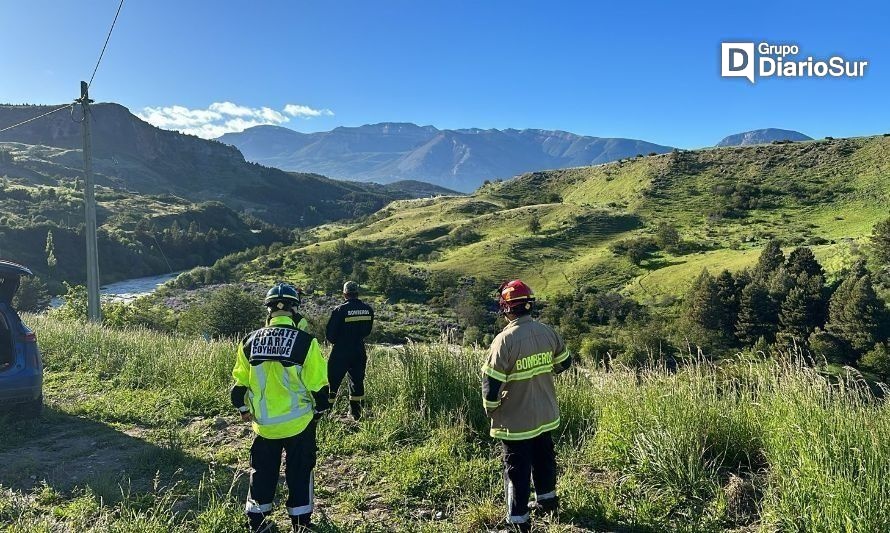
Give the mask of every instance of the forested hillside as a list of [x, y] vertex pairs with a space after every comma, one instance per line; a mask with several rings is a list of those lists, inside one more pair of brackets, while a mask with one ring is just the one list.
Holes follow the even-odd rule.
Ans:
[[[358, 280], [379, 298], [402, 305], [423, 304], [448, 320], [445, 326], [425, 319], [420, 322], [452, 331], [466, 341], [484, 341], [496, 332], [491, 293], [501, 280], [519, 277], [530, 283], [543, 301], [545, 318], [572, 338], [573, 347], [600, 358], [606, 353], [634, 358], [676, 356], [690, 341], [714, 355], [780, 343], [808, 345], [811, 334], [834, 329], [828, 342], [841, 341], [841, 347], [820, 344], [837, 362], [854, 363], [886, 339], [882, 298], [890, 287], [878, 245], [890, 211], [890, 137], [863, 138], [673, 152], [597, 166], [526, 174], [509, 181], [489, 183], [471, 196], [396, 202], [358, 224], [316, 227], [303, 243], [226, 268], [223, 279], [265, 281], [288, 279], [316, 292], [335, 293], [345, 277]], [[842, 290], [835, 305], [835, 325], [831, 326], [831, 299], [840, 288], [858, 285], [861, 291], [851, 305]], [[404, 332], [415, 328], [410, 306], [400, 322]], [[853, 330], [866, 322], [864, 340], [855, 340]], [[849, 315], [860, 303], [873, 311]], [[724, 322], [710, 320], [708, 315], [724, 315]], [[769, 322], [769, 327], [753, 327], [751, 322]], [[185, 285], [193, 286], [196, 278], [188, 274]], [[745, 304], [753, 314], [744, 315], [739, 308]]]
[[[290, 173], [247, 162], [236, 148], [217, 142], [158, 128], [141, 120], [123, 106], [108, 103], [91, 106], [93, 162], [97, 185], [144, 194], [173, 194], [194, 202], [219, 201], [238, 212], [245, 211], [273, 224], [303, 227], [370, 214], [394, 199], [415, 197], [415, 194], [373, 184], [343, 183], [316, 174]], [[49, 185], [62, 180], [72, 181], [80, 178], [82, 169], [82, 141], [79, 108], [71, 112], [63, 111], [0, 134], [0, 174], [31, 183]], [[17, 106], [1, 105], [0, 110], [0, 128], [37, 116], [50, 110], [52, 106]]]

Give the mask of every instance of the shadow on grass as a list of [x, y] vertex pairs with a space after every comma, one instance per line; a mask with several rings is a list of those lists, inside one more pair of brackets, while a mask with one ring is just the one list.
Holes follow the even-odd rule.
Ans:
[[199, 479], [211, 467], [208, 463], [187, 453], [172, 432], [170, 438], [163, 434], [159, 443], [150, 442], [139, 435], [139, 430], [121, 431], [106, 424], [75, 416], [47, 407], [40, 418], [24, 420], [8, 415], [0, 415], [0, 466], [0, 485], [19, 491], [26, 492], [43, 483], [59, 492], [69, 492], [76, 488], [89, 488], [110, 502], [121, 498], [121, 486], [136, 491], [150, 490], [157, 479], [169, 479], [175, 475], [188, 479]]
[[672, 266], [685, 264], [688, 261], [681, 259], [675, 260], [671, 260], [664, 258], [656, 258], [645, 261], [638, 266], [647, 271], [653, 271]]

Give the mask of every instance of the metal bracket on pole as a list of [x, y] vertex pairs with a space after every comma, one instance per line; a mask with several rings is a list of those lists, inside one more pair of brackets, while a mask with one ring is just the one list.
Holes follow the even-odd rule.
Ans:
[[96, 205], [92, 167], [90, 120], [89, 104], [94, 101], [89, 99], [87, 82], [81, 81], [81, 98], [75, 101], [82, 105], [83, 113], [82, 129], [83, 133], [84, 183], [86, 255], [88, 306], [88, 319], [93, 322], [100, 322], [102, 317], [100, 304], [96, 216]]

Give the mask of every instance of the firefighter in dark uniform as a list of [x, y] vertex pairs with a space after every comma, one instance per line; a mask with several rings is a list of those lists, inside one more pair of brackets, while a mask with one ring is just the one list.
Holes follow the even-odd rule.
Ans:
[[367, 357], [364, 340], [372, 330], [374, 315], [373, 309], [358, 298], [358, 283], [349, 280], [343, 287], [344, 302], [333, 310], [326, 328], [326, 338], [333, 346], [328, 365], [328, 374], [330, 385], [330, 404], [334, 403], [340, 385], [345, 375], [349, 376], [350, 412], [354, 420], [360, 420], [362, 412], [362, 402], [365, 394], [364, 385]]
[[282, 451], [286, 455], [285, 475], [288, 488], [287, 509], [295, 531], [302, 531], [311, 526], [311, 516], [314, 505], [314, 469], [316, 462], [316, 422], [321, 413], [329, 408], [327, 366], [316, 338], [299, 327], [300, 317], [296, 310], [299, 303], [299, 294], [292, 286], [279, 283], [269, 290], [264, 302], [270, 314], [266, 326], [248, 335], [239, 346], [233, 371], [235, 383], [231, 391], [231, 400], [245, 422], [250, 421], [256, 436], [250, 450], [251, 477], [246, 507], [250, 530], [256, 532], [271, 530], [272, 524], [268, 517], [271, 512], [280, 474]]

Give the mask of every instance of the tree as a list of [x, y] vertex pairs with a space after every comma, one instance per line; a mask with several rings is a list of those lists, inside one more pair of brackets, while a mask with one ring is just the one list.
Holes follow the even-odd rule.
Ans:
[[739, 310], [739, 295], [740, 291], [737, 281], [729, 271], [723, 270], [715, 280], [717, 295], [720, 305], [719, 328], [729, 340], [734, 338], [735, 326]]
[[541, 223], [539, 218], [537, 214], [532, 214], [532, 215], [528, 222], [528, 228], [529, 232], [536, 235], [540, 232], [541, 228]]
[[773, 338], [776, 327], [776, 312], [774, 304], [765, 285], [762, 280], [755, 279], [742, 290], [740, 297], [739, 312], [736, 327], [736, 336], [743, 345], [749, 346], [755, 344], [761, 336], [768, 340]]
[[170, 241], [175, 245], [180, 243], [183, 237], [183, 233], [180, 225], [178, 220], [174, 220], [170, 227], [168, 229], [170, 237]]
[[765, 247], [760, 256], [755, 270], [756, 274], [765, 277], [778, 269], [785, 262], [785, 258], [781, 249], [780, 242], [776, 239], [772, 239]]
[[890, 262], [890, 217], [878, 223], [874, 226], [871, 238], [871, 244], [873, 252], [876, 258], [881, 264], [886, 265]]
[[786, 264], [786, 270], [792, 276], [796, 277], [803, 273], [809, 276], [824, 276], [824, 272], [822, 267], [816, 259], [811, 249], [804, 247], [797, 247], [789, 255]]
[[673, 226], [665, 222], [660, 222], [656, 230], [656, 241], [659, 247], [666, 250], [674, 248], [680, 243], [680, 235], [677, 229]]
[[782, 266], [763, 279], [766, 281], [767, 288], [771, 298], [777, 304], [781, 304], [795, 285], [797, 280]]
[[684, 300], [683, 313], [687, 333], [692, 341], [704, 347], [711, 347], [715, 344], [720, 344], [726, 338], [721, 328], [721, 318], [724, 314], [724, 310], [715, 280], [706, 269], [703, 269], [692, 285]]
[[47, 232], [45, 249], [46, 255], [46, 260], [48, 268], [50, 273], [54, 273], [57, 264], [57, 260], [54, 251], [54, 244], [52, 231], [48, 230]]
[[477, 327], [481, 333], [488, 330], [494, 325], [496, 315], [490, 311], [491, 302], [495, 301], [491, 291], [498, 286], [495, 282], [484, 280], [469, 280], [454, 292], [449, 302], [460, 326], [464, 328]]
[[823, 306], [822, 295], [823, 279], [819, 276], [808, 276], [802, 273], [794, 287], [790, 290], [786, 299], [782, 302], [779, 314], [780, 338], [790, 343], [795, 342], [800, 345], [804, 344], [815, 329], [820, 325], [821, 311]]
[[841, 284], [832, 296], [829, 305], [829, 318], [825, 329], [849, 345], [857, 355], [872, 348], [881, 338], [886, 322], [886, 305], [875, 293], [870, 274], [866, 273], [860, 277], [849, 275]]
[[392, 269], [389, 262], [381, 262], [368, 268], [368, 284], [371, 289], [387, 296], [387, 294], [391, 285], [392, 273]]
[[20, 311], [37, 313], [45, 311], [50, 305], [51, 299], [46, 286], [38, 277], [22, 277], [19, 287], [13, 299], [13, 307]]

